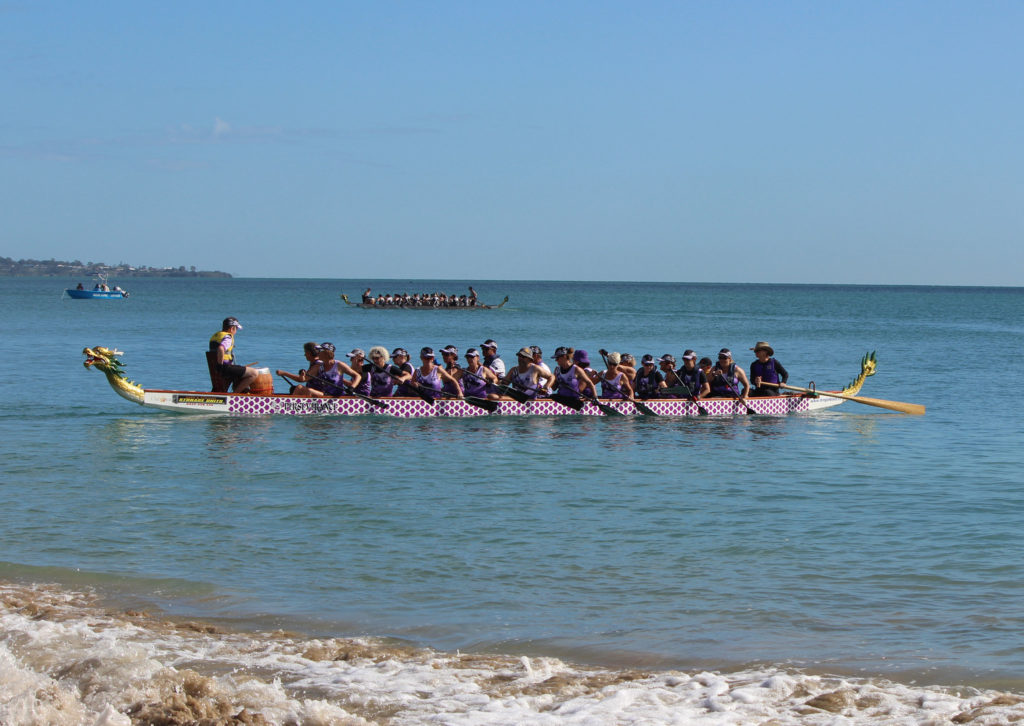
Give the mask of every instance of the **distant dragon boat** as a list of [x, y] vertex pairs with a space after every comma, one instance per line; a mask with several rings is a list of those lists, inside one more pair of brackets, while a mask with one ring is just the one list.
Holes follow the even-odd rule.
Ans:
[[493, 305], [476, 302], [472, 304], [453, 304], [442, 302], [428, 302], [418, 301], [414, 303], [401, 302], [397, 303], [355, 302], [350, 301], [347, 295], [343, 293], [339, 296], [347, 305], [360, 308], [373, 309], [380, 309], [429, 310], [465, 310], [498, 309], [505, 305], [509, 299], [507, 295], [500, 303]]
[[420, 398], [391, 397], [378, 399], [352, 396], [316, 398], [274, 393], [269, 371], [265, 369], [260, 392], [242, 394], [179, 390], [145, 389], [125, 377], [119, 351], [103, 347], [84, 348], [84, 366], [102, 371], [115, 392], [124, 398], [145, 407], [174, 412], [246, 416], [285, 415], [341, 416], [368, 415], [404, 418], [443, 417], [600, 415], [649, 415], [675, 417], [713, 416], [720, 417], [752, 413], [775, 416], [818, 411], [850, 400], [908, 413], [924, 413], [924, 407], [856, 396], [867, 378], [876, 372], [875, 353], [864, 355], [858, 377], [840, 391], [817, 391], [812, 387], [793, 394], [748, 399], [744, 402], [737, 399], [702, 399], [698, 401], [676, 398], [642, 400], [638, 406], [627, 400], [595, 399], [584, 401], [578, 409], [548, 398], [524, 402], [503, 399], [496, 401], [453, 399], [424, 400]]

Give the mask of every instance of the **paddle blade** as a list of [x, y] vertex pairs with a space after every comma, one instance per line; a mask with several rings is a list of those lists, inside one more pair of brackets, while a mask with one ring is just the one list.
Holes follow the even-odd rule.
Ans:
[[851, 396], [846, 399], [856, 402], [913, 415], [925, 415], [926, 406], [916, 404], [857, 396]]
[[467, 403], [471, 405], [485, 410], [492, 413], [498, 409], [498, 402], [492, 400], [479, 398], [477, 397], [469, 396], [464, 398]]
[[568, 407], [576, 411], [580, 411], [584, 407], [585, 403], [582, 399], [575, 398], [570, 396], [566, 396], [558, 394], [551, 394], [550, 398], [556, 402]]
[[659, 415], [645, 404], [638, 402], [634, 402], [635, 408], [642, 414], [646, 416], [657, 416]]

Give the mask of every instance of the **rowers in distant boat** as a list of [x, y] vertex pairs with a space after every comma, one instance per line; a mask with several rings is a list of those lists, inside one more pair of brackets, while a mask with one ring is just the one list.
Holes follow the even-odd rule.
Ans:
[[341, 298], [347, 305], [365, 308], [394, 309], [404, 308], [411, 309], [499, 309], [510, 300], [506, 295], [500, 304], [490, 305], [479, 302], [476, 291], [469, 285], [469, 295], [451, 295], [441, 292], [426, 293], [382, 294], [374, 296], [370, 287], [362, 293], [362, 302], [356, 303], [349, 300], [347, 295], [342, 293]]

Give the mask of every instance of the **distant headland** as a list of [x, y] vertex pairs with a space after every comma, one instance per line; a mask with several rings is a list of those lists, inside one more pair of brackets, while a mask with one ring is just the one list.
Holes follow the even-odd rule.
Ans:
[[38, 260], [26, 259], [16, 260], [6, 257], [0, 257], [0, 277], [89, 277], [93, 275], [102, 275], [114, 278], [143, 277], [193, 277], [232, 278], [231, 274], [226, 272], [197, 270], [195, 266], [166, 267], [133, 266], [123, 263], [113, 265], [97, 262], [82, 263], [81, 261]]

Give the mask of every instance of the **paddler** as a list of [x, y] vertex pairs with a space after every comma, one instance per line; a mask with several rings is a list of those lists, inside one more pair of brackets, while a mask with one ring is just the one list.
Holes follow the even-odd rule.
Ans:
[[619, 352], [608, 352], [605, 356], [607, 363], [606, 370], [598, 374], [598, 379], [601, 385], [603, 399], [633, 399], [633, 390], [628, 378], [620, 369], [621, 357]]
[[[675, 368], [676, 361], [673, 355], [666, 353], [659, 358], [658, 362], [660, 370], [664, 380], [663, 388], [667, 387], [672, 388], [681, 386], [682, 382]], [[681, 394], [669, 394], [662, 392], [660, 395], [675, 398], [680, 397]]]
[[498, 347], [496, 342], [492, 339], [487, 339], [480, 347], [483, 357], [483, 364], [495, 372], [498, 378], [504, 377], [506, 373], [506, 367], [502, 359], [498, 357], [497, 352]]
[[454, 376], [462, 387], [465, 396], [480, 398], [498, 399], [500, 395], [488, 391], [489, 386], [498, 382], [498, 378], [494, 371], [481, 364], [479, 351], [475, 348], [469, 348], [465, 355], [467, 367], [458, 369]]
[[222, 321], [222, 330], [211, 336], [208, 349], [216, 355], [214, 363], [220, 375], [228, 384], [232, 384], [235, 393], [245, 393], [258, 376], [257, 369], [246, 366], [236, 365], [233, 352], [235, 335], [243, 327], [235, 317], [228, 317]]
[[690, 349], [686, 349], [683, 354], [683, 366], [676, 371], [676, 375], [682, 386], [686, 387], [690, 392], [689, 397], [699, 399], [706, 398], [710, 392], [710, 386], [704, 373], [696, 364], [697, 358], [696, 353]]
[[[304, 383], [310, 379], [306, 376], [313, 375], [319, 375], [320, 365], [318, 358], [319, 346], [316, 342], [309, 341], [303, 345], [303, 352], [309, 366], [309, 370], [305, 369], [300, 369], [296, 375], [280, 369], [276, 369], [276, 374], [284, 378], [292, 380], [298, 383]], [[301, 395], [294, 392], [300, 388], [306, 388], [303, 386], [292, 386], [291, 391], [292, 395]]]
[[417, 394], [409, 384], [412, 379], [415, 370], [410, 361], [410, 357], [407, 351], [403, 348], [399, 347], [394, 349], [391, 354], [393, 365], [388, 369], [394, 381], [398, 384], [393, 395], [399, 397], [412, 397]]
[[664, 377], [661, 372], [656, 369], [654, 356], [650, 354], [644, 354], [641, 359], [641, 368], [637, 371], [633, 381], [636, 398], [646, 399], [659, 398], [661, 389], [665, 388]]
[[[738, 367], [733, 360], [731, 350], [724, 348], [719, 351], [717, 364], [711, 369], [710, 390], [710, 396], [717, 398], [737, 398], [744, 401], [749, 393], [750, 386], [746, 375], [742, 368]], [[742, 392], [738, 389], [742, 384]]]
[[556, 394], [573, 398], [581, 399], [581, 392], [589, 391], [590, 396], [596, 397], [596, 390], [593, 383], [585, 371], [573, 361], [573, 348], [558, 347], [552, 357], [555, 359], [557, 366], [554, 372], [557, 386]]
[[541, 395], [546, 394], [555, 383], [555, 377], [547, 367], [539, 365], [535, 362], [534, 349], [541, 350], [535, 346], [521, 348], [517, 353], [517, 364], [502, 378], [501, 383], [512, 387], [526, 394], [529, 398], [534, 399]]
[[756, 397], [780, 395], [781, 391], [776, 387], [762, 386], [763, 383], [785, 384], [788, 380], [788, 373], [781, 363], [774, 358], [774, 350], [768, 342], [758, 341], [752, 349], [757, 359], [750, 364], [750, 378], [753, 388], [750, 395]]
[[[458, 362], [458, 348], [450, 344], [441, 349], [441, 353], [444, 369], [448, 374], [454, 378], [458, 377], [456, 374], [460, 369]], [[454, 395], [459, 393], [458, 388], [455, 384], [445, 381], [443, 390]]]
[[456, 391], [455, 396], [461, 398], [463, 394], [462, 389], [458, 381], [449, 374], [440, 366], [436, 364], [434, 350], [429, 347], [423, 347], [420, 352], [421, 366], [414, 370], [411, 383], [418, 387], [418, 395], [423, 392], [432, 398], [440, 398], [445, 383], [450, 383], [454, 385]]
[[[299, 386], [293, 391], [293, 395], [300, 396], [325, 397], [336, 397], [345, 395], [361, 381], [362, 375], [347, 364], [335, 359], [336, 346], [329, 342], [323, 342], [318, 345], [318, 358], [320, 365], [315, 374], [312, 369], [305, 374], [308, 382], [305, 386]], [[349, 381], [344, 380], [345, 375], [349, 376]]]

